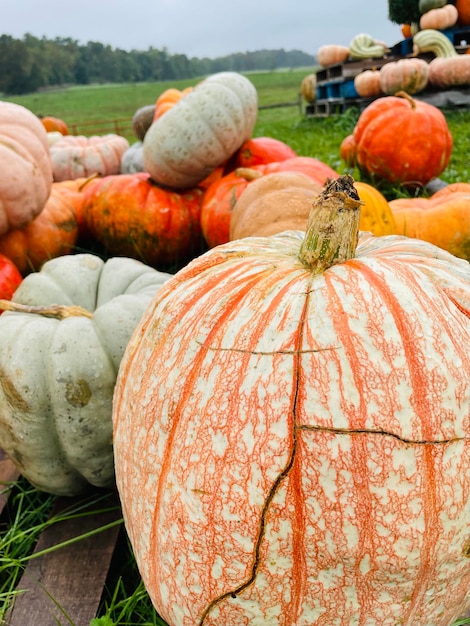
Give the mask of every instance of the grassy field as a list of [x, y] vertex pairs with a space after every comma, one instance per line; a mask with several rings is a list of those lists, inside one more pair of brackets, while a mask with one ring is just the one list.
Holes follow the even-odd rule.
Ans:
[[[78, 134], [91, 134], [93, 127], [82, 125], [93, 121], [109, 121], [107, 132], [113, 132], [112, 120], [122, 120], [118, 123], [125, 128], [122, 133], [132, 143], [136, 140], [131, 127], [132, 116], [138, 108], [155, 102], [156, 98], [168, 87], [184, 88], [197, 83], [197, 79], [167, 83], [148, 83], [117, 85], [101, 85], [86, 87], [72, 87], [13, 98], [8, 100], [24, 105], [36, 114], [53, 115], [65, 120], [70, 126], [76, 126]], [[265, 109], [260, 109], [254, 132], [254, 136], [270, 136], [288, 143], [299, 155], [317, 157], [341, 173], [346, 170], [339, 156], [339, 147], [343, 138], [353, 130], [359, 114], [356, 108], [349, 109], [345, 114], [322, 118], [305, 117], [305, 103], [300, 108], [296, 106]], [[259, 103], [261, 107], [278, 103], [298, 101], [302, 78], [311, 72], [311, 68], [277, 72], [259, 72], [248, 75], [258, 91]], [[454, 147], [450, 164], [441, 177], [445, 182], [470, 181], [470, 164], [468, 159], [470, 136], [470, 109], [445, 110], [447, 120], [454, 139]], [[390, 189], [385, 185], [382, 190], [389, 199], [398, 195], [408, 195], [408, 190], [398, 188]], [[359, 172], [354, 175], [359, 178]]]
[[[100, 85], [89, 87], [74, 87], [7, 99], [25, 106], [38, 115], [54, 115], [79, 128], [85, 123], [98, 120], [129, 120], [126, 136], [130, 142], [136, 141], [129, 126], [132, 116], [139, 107], [154, 103], [159, 94], [169, 87], [185, 88], [198, 80], [167, 83], [147, 83], [127, 85]], [[46, 522], [55, 498], [36, 491], [24, 480], [4, 488], [12, 492], [8, 509], [8, 526], [2, 526], [0, 536], [0, 624], [20, 576], [30, 556], [30, 552]], [[289, 144], [300, 155], [317, 157], [341, 173], [346, 170], [339, 156], [339, 146], [342, 139], [352, 131], [359, 115], [357, 109], [351, 109], [344, 114], [327, 118], [306, 118], [304, 102], [301, 110], [296, 106], [260, 110], [254, 135], [275, 137]], [[156, 615], [138, 576], [130, 548], [126, 542], [115, 582], [104, 599], [100, 611], [100, 618], [93, 621], [93, 626], [134, 625], [161, 626], [165, 623]], [[470, 181], [469, 147], [470, 139], [470, 109], [445, 112], [454, 140], [454, 150], [450, 164], [441, 177], [445, 182]], [[257, 89], [261, 106], [284, 102], [295, 102], [298, 98], [301, 80], [311, 69], [266, 73], [255, 73], [248, 75]], [[408, 189], [383, 189], [388, 197], [408, 193]], [[469, 619], [458, 622], [453, 626], [470, 624]], [[74, 624], [65, 616], [63, 624]]]

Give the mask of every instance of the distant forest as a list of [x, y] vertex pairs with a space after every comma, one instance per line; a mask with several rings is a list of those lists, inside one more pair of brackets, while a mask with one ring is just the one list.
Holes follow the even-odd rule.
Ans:
[[222, 71], [234, 71], [243, 72], [309, 66], [314, 64], [314, 56], [301, 51], [267, 50], [239, 53], [213, 59], [205, 58], [189, 58], [183, 54], [169, 54], [165, 47], [161, 50], [151, 47], [146, 50], [134, 50], [128, 51], [91, 41], [84, 46], [70, 38], [40, 39], [29, 34], [18, 40], [6, 34], [0, 36], [0, 95], [18, 95], [35, 92], [48, 87], [78, 84], [149, 82], [184, 79], [202, 76]]

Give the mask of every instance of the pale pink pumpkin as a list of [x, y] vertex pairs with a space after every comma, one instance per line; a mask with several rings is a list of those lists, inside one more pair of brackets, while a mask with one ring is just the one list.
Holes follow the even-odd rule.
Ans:
[[122, 157], [130, 145], [127, 139], [116, 134], [111, 133], [103, 136], [94, 135], [89, 137], [81, 135], [77, 136], [67, 135], [52, 144], [50, 149], [53, 166], [53, 175], [55, 181], [73, 180], [95, 174], [103, 176], [120, 174]]
[[15, 228], [23, 228], [33, 220], [43, 210], [50, 193], [53, 179], [47, 132], [38, 117], [26, 108], [18, 104], [0, 101], [0, 236]]
[[[294, 230], [267, 238], [242, 239], [210, 250], [169, 279], [148, 308], [127, 347], [118, 376], [114, 400], [114, 443], [116, 474], [126, 525], [143, 580], [158, 612], [172, 626], [371, 626], [447, 626], [469, 606], [470, 570], [470, 387], [470, 269], [468, 263], [420, 240], [360, 233], [357, 247], [358, 202], [351, 195], [345, 204], [337, 192], [330, 222], [323, 217], [305, 234]], [[335, 220], [343, 220], [348, 235], [338, 240]]]

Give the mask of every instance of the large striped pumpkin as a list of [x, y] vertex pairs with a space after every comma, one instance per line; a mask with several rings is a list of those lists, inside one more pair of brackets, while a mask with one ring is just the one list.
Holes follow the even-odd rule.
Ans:
[[242, 239], [210, 250], [169, 279], [156, 295], [130, 341], [121, 364], [114, 396], [114, 444], [117, 480], [127, 528], [143, 579], [158, 612], [172, 626], [271, 626], [314, 625], [447, 626], [470, 604], [470, 386], [470, 266], [427, 242], [396, 236], [376, 237], [360, 232], [357, 248], [358, 203], [349, 177], [341, 177], [320, 194], [317, 221], [305, 234], [295, 230], [270, 237]]

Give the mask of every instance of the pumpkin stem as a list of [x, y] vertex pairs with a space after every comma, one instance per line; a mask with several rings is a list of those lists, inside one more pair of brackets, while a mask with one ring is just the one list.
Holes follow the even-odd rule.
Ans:
[[299, 258], [304, 265], [316, 273], [321, 273], [336, 263], [344, 262], [354, 257], [358, 239], [361, 202], [352, 177], [347, 174], [336, 179], [328, 181], [320, 195], [314, 200], [307, 225], [306, 232], [299, 251]]
[[248, 181], [251, 181], [262, 177], [263, 173], [257, 170], [255, 170], [251, 168], [240, 167], [235, 169], [235, 175], [244, 178]]
[[416, 103], [414, 99], [405, 91], [399, 91], [394, 94], [397, 97], [401, 97], [407, 99], [412, 109], [416, 108]]
[[91, 319], [94, 315], [87, 310], [77, 305], [72, 305], [68, 306], [64, 305], [57, 305], [39, 306], [25, 305], [7, 300], [0, 299], [0, 310], [43, 315], [43, 316], [55, 318], [61, 320], [68, 317], [79, 316], [87, 317]]

